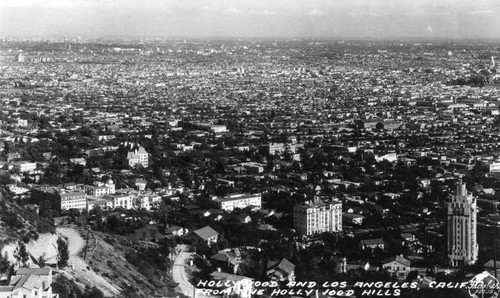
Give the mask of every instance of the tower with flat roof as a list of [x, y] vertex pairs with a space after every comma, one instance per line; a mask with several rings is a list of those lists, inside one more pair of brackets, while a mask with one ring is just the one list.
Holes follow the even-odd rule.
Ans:
[[465, 183], [459, 182], [456, 186], [455, 194], [451, 196], [451, 201], [447, 203], [447, 212], [448, 216], [447, 225], [447, 233], [448, 255], [451, 266], [456, 267], [473, 264], [477, 261], [478, 255], [477, 230], [477, 216], [476, 199], [472, 194], [467, 191]]

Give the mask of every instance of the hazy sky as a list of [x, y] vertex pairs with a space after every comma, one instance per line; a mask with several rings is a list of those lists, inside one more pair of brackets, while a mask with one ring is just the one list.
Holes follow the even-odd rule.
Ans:
[[88, 38], [111, 37], [222, 37], [226, 36], [237, 37], [366, 37], [378, 38], [411, 37], [500, 38], [500, 0], [0, 0], [0, 37], [81, 37]]

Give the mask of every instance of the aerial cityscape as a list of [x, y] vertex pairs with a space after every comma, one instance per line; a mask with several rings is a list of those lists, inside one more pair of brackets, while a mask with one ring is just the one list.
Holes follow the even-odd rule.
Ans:
[[[319, 0], [308, 6], [297, 0], [289, 7], [277, 0], [274, 6], [260, 1], [207, 1], [206, 18], [230, 12], [241, 17], [225, 19], [224, 31], [209, 20], [160, 35], [157, 11], [196, 10], [195, 1], [159, 3], [150, 23], [136, 21], [137, 27], [128, 34], [120, 26], [86, 31], [101, 13], [120, 23], [136, 8], [143, 19], [148, 5], [127, 0], [122, 7], [114, 2], [49, 0], [46, 9], [61, 7], [52, 14], [32, 14], [41, 3], [7, 1], [0, 5], [0, 14], [8, 17], [0, 22], [0, 283], [0, 298], [148, 297], [499, 297], [500, 201], [500, 34], [490, 27], [480, 34], [474, 22], [465, 29], [436, 25], [432, 11], [438, 6], [412, 6], [405, 0], [398, 9], [408, 9], [408, 21], [414, 25], [424, 12], [429, 17], [415, 29], [390, 27], [387, 22], [370, 19], [364, 24], [344, 19], [345, 35], [327, 35], [331, 3]], [[301, 11], [318, 28], [302, 22], [300, 33], [284, 25], [292, 11]], [[59, 20], [68, 32], [55, 30], [58, 20], [46, 21], [78, 7], [85, 17]], [[370, 10], [383, 9], [388, 17], [397, 10], [383, 1], [372, 6], [361, 0], [352, 2]], [[488, 15], [500, 8], [488, 1], [479, 1], [475, 15]], [[387, 26], [385, 32], [361, 34], [363, 26]], [[339, 0], [338, 16], [355, 8], [343, 0]], [[252, 35], [255, 17], [264, 29]], [[86, 20], [89, 7], [97, 10], [95, 19]], [[33, 18], [33, 26], [17, 24], [24, 18]], [[263, 20], [257, 10], [275, 18]], [[79, 24], [68, 30], [64, 22]], [[43, 28], [37, 25], [40, 20], [49, 23]], [[453, 7], [466, 11], [465, 3]], [[492, 17], [483, 21], [496, 24]]]

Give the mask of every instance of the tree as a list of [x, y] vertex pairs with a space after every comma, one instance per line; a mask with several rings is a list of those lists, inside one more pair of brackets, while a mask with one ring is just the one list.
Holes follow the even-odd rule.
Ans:
[[10, 268], [10, 263], [8, 260], [8, 256], [6, 251], [5, 254], [2, 256], [0, 253], [0, 274], [4, 274], [8, 272]]
[[47, 261], [45, 253], [44, 253], [38, 258], [37, 262], [40, 268], [41, 268], [45, 267], [46, 261]]
[[63, 268], [68, 265], [69, 255], [69, 251], [67, 241], [68, 240], [62, 237], [60, 235], [57, 240], [57, 252], [58, 250], [57, 257], [58, 266], [59, 268]]
[[18, 243], [18, 249], [16, 257], [17, 261], [22, 263], [22, 266], [26, 266], [29, 259], [29, 255], [26, 248], [25, 244], [23, 241], [19, 240]]

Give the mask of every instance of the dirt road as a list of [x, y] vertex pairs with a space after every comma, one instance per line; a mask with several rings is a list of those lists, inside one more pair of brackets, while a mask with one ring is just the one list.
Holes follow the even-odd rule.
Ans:
[[[95, 286], [101, 290], [106, 297], [120, 297], [120, 288], [111, 284], [101, 276], [94, 272], [78, 255], [85, 248], [85, 241], [78, 231], [71, 227], [58, 227], [55, 234], [41, 234], [38, 240], [26, 244], [27, 251], [34, 257], [37, 258], [43, 255], [47, 261], [56, 262], [57, 250], [57, 239], [60, 234], [68, 239], [68, 248], [70, 255], [68, 262], [69, 266], [62, 270], [58, 270], [61, 274], [65, 274], [70, 279], [74, 278], [78, 283], [86, 285]], [[2, 251], [7, 253], [11, 262], [15, 262], [14, 254], [17, 249], [17, 243], [11, 243], [5, 247]]]
[[180, 252], [177, 254], [172, 271], [173, 278], [175, 282], [177, 282], [181, 293], [190, 297], [194, 296], [193, 295], [194, 287], [189, 281], [189, 279], [185, 270], [185, 266], [186, 262], [192, 254], [191, 252], [187, 252], [187, 247], [182, 245], [178, 246]]

